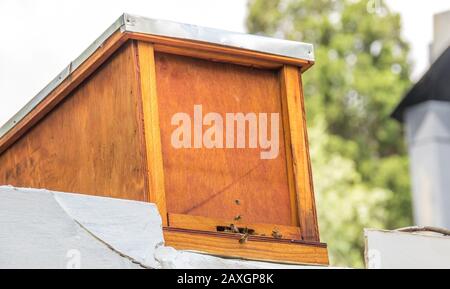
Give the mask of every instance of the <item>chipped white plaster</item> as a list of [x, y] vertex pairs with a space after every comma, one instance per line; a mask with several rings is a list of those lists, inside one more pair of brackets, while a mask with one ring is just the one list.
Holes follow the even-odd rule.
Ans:
[[0, 268], [65, 268], [69, 267], [92, 268], [151, 268], [184, 269], [204, 268], [213, 269], [265, 269], [296, 268], [321, 268], [319, 267], [290, 265], [222, 258], [194, 252], [180, 251], [164, 246], [161, 218], [156, 206], [150, 203], [75, 194], [55, 192], [43, 190], [15, 188], [8, 186], [0, 186]]
[[10, 187], [0, 187], [0, 268], [125, 268], [142, 268], [115, 253], [75, 223], [65, 212], [55, 200], [52, 193], [42, 190], [17, 189]]
[[155, 204], [118, 199], [63, 193], [54, 193], [55, 198], [69, 216], [92, 234], [119, 252], [146, 266], [153, 268], [158, 268], [159, 264], [154, 257], [155, 248], [164, 244], [162, 229], [162, 222], [157, 208]]

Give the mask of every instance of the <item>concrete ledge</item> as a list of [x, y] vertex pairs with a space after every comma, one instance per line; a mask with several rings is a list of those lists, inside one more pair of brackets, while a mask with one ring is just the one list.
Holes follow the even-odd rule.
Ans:
[[185, 269], [287, 269], [321, 268], [312, 266], [300, 266], [222, 258], [196, 252], [180, 251], [164, 246], [161, 217], [155, 205], [148, 203], [43, 190], [16, 188], [8, 186], [0, 186], [0, 246], [2, 253], [0, 257], [0, 268], [150, 268]]

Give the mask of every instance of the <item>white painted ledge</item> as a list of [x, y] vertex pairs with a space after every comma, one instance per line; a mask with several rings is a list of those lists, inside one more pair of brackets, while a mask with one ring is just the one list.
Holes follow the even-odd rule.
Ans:
[[370, 229], [365, 229], [366, 249], [365, 253], [367, 268], [372, 269], [450, 269], [450, 237], [434, 233], [421, 232], [417, 233], [408, 233], [404, 232]]
[[222, 258], [186, 251], [180, 251], [164, 246], [161, 217], [155, 205], [148, 203], [43, 190], [15, 188], [8, 186], [0, 186], [0, 268], [123, 268], [212, 269], [244, 269], [321, 268], [319, 267], [300, 266]]

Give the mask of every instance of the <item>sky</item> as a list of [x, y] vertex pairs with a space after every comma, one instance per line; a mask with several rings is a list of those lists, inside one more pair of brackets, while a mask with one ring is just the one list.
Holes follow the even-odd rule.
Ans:
[[433, 40], [433, 15], [437, 13], [450, 10], [450, 1], [446, 0], [387, 0], [389, 7], [394, 11], [401, 14], [402, 20], [403, 36], [411, 45], [411, 49], [412, 49], [410, 57], [413, 62], [414, 68], [411, 78], [416, 81], [422, 76], [429, 66], [429, 46]]
[[[80, 0], [76, 1], [46, 0], [0, 0], [0, 12], [2, 12], [2, 37], [0, 41], [0, 126], [8, 120], [90, 44], [124, 12], [140, 15], [152, 18], [165, 19], [240, 32], [245, 32], [246, 0], [105, 0]], [[386, 0], [391, 8], [403, 16], [403, 35], [412, 45], [411, 59], [415, 64], [412, 77], [415, 81], [425, 72], [428, 65], [428, 47], [432, 40], [432, 17], [434, 13], [450, 9], [450, 1], [442, 0], [413, 1], [408, 0]]]

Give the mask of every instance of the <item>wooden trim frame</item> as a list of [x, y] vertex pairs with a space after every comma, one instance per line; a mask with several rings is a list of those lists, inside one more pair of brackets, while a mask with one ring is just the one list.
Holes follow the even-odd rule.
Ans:
[[[315, 204], [306, 125], [306, 118], [301, 77], [301, 70], [298, 66], [282, 64], [268, 60], [263, 60], [246, 55], [237, 55], [204, 50], [186, 49], [182, 47], [134, 40], [135, 45], [141, 91], [145, 146], [147, 150], [145, 159], [148, 170], [148, 186], [149, 196], [148, 201], [156, 203], [162, 216], [166, 245], [181, 249], [200, 251], [222, 256], [302, 264], [314, 264], [329, 265], [327, 245], [320, 242]], [[155, 74], [155, 51], [204, 59], [212, 61], [226, 62], [265, 69], [274, 69], [279, 71], [281, 95], [282, 117], [286, 150], [286, 162], [291, 203], [292, 226], [283, 226], [271, 224], [251, 224], [235, 221], [236, 229], [253, 230], [256, 234], [249, 236], [245, 243], [239, 242], [244, 234], [221, 231], [220, 227], [227, 228], [231, 225], [228, 221], [199, 216], [172, 214], [167, 212], [165, 197], [164, 170], [163, 166]], [[277, 232], [278, 237], [274, 237], [273, 232]]]
[[[180, 48], [155, 44], [144, 44], [138, 44], [138, 47], [153, 47], [141, 50], [146, 54], [154, 56], [154, 51], [158, 51], [214, 61], [222, 61], [242, 65], [247, 65], [265, 69], [275, 69], [279, 71], [281, 95], [282, 113], [286, 151], [286, 163], [288, 175], [288, 181], [291, 198], [292, 226], [284, 226], [269, 224], [253, 224], [238, 222], [234, 224], [237, 229], [250, 229], [258, 233], [248, 237], [248, 241], [243, 244], [238, 241], [244, 234], [219, 231], [218, 226], [227, 228], [231, 225], [228, 221], [199, 216], [175, 214], [168, 213], [165, 207], [161, 209], [162, 215], [166, 216], [164, 231], [166, 245], [181, 249], [201, 251], [222, 256], [264, 260], [327, 265], [329, 261], [326, 245], [320, 242], [316, 211], [306, 128], [306, 118], [301, 78], [301, 69], [297, 66], [261, 62], [255, 63], [254, 59], [238, 55], [224, 58], [214, 52], [197, 50], [188, 50]], [[160, 163], [161, 152], [157, 150], [148, 153]], [[278, 239], [273, 236], [274, 229], [281, 235]], [[159, 165], [159, 173], [163, 179], [163, 167]], [[163, 183], [159, 185], [159, 193], [164, 191]], [[154, 61], [145, 60], [154, 67]], [[160, 127], [153, 122], [153, 127]]]
[[218, 52], [201, 49], [188, 49], [180, 47], [175, 46], [171, 46], [163, 44], [159, 44], [155, 43], [154, 46], [155, 51], [179, 55], [203, 59], [215, 62], [221, 62], [237, 64], [250, 67], [272, 69], [278, 69], [284, 66], [280, 63], [276, 63], [271, 61], [255, 58], [257, 57], [238, 55], [225, 54]]
[[286, 154], [288, 155], [288, 173], [289, 185], [295, 189], [291, 196], [293, 210], [298, 212], [298, 219], [301, 229], [303, 240], [315, 242], [319, 242], [320, 238], [317, 221], [317, 216], [315, 204], [310, 157], [308, 147], [308, 140], [306, 124], [306, 117], [300, 70], [294, 66], [286, 65], [280, 70], [283, 122], [285, 129]]
[[231, 257], [278, 262], [293, 264], [323, 265], [329, 265], [327, 249], [326, 244], [310, 242], [287, 240], [274, 240], [273, 238], [261, 237], [252, 237], [251, 235], [245, 243], [239, 241], [241, 237], [239, 234], [221, 233], [213, 233], [201, 231], [177, 229], [171, 228], [164, 228], [164, 236], [166, 245], [173, 246], [181, 250], [190, 250], [204, 252], [223, 257]]
[[148, 177], [146, 181], [149, 194], [148, 201], [156, 204], [161, 215], [164, 226], [168, 226], [166, 202], [163, 164], [160, 131], [158, 105], [158, 99], [156, 89], [156, 78], [154, 49], [152, 44], [146, 42], [134, 41], [134, 45], [136, 53], [141, 99], [141, 109], [143, 116], [144, 135], [146, 151], [145, 159]]
[[[186, 40], [154, 35], [131, 32], [127, 32], [130, 38], [147, 42], [155, 43], [155, 50], [159, 50], [163, 52], [178, 51], [176, 55], [182, 48], [185, 52], [181, 55], [189, 56], [193, 56], [197, 53], [197, 57], [203, 58], [200, 53], [205, 50], [215, 57], [206, 56], [208, 60], [212, 58], [218, 61], [222, 61], [240, 64], [235, 60], [240, 58], [243, 63], [242, 64], [250, 64], [258, 67], [280, 67], [285, 64], [299, 66], [302, 72], [310, 68], [314, 63], [313, 61], [291, 58], [289, 57], [270, 54], [230, 47], [190, 40]], [[186, 52], [186, 50], [190, 50], [190, 52]], [[174, 49], [175, 47], [179, 49]]]

